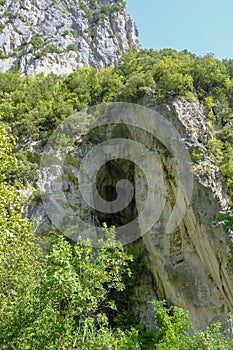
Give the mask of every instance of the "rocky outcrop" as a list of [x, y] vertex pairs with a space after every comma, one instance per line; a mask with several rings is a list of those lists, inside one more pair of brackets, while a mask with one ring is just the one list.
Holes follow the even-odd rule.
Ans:
[[28, 0], [2, 0], [0, 4], [0, 15], [1, 19], [0, 30], [0, 71], [4, 72], [12, 68], [19, 70], [22, 75], [32, 75], [42, 73], [48, 74], [52, 72], [59, 75], [67, 74], [82, 66], [92, 66], [98, 68], [104, 66], [117, 64], [122, 54], [130, 48], [139, 46], [137, 39], [135, 24], [127, 13], [124, 2], [120, 0], [64, 0], [60, 1]]
[[[180, 136], [180, 140], [189, 151], [193, 162], [192, 167], [194, 181], [191, 200], [186, 205], [185, 215], [172, 230], [167, 230], [167, 223], [176, 205], [177, 185], [177, 175], [174, 160], [165, 147], [147, 132], [129, 126], [121, 125], [101, 128], [87, 137], [81, 130], [77, 130], [74, 148], [69, 151], [64, 163], [64, 172], [61, 172], [58, 165], [53, 166], [53, 178], [49, 177], [49, 165], [43, 169], [42, 180], [44, 193], [52, 188], [58, 187], [57, 196], [53, 197], [57, 210], [56, 216], [62, 221], [70, 212], [82, 218], [85, 223], [100, 227], [102, 222], [119, 227], [125, 225], [138, 218], [134, 228], [139, 231], [134, 242], [130, 238], [130, 243], [145, 255], [146, 263], [140, 270], [135, 287], [132, 291], [132, 303], [139, 314], [142, 323], [151, 328], [153, 321], [153, 311], [150, 303], [151, 299], [167, 299], [169, 303], [174, 304], [188, 310], [196, 327], [203, 328], [213, 321], [220, 320], [225, 328], [228, 314], [233, 312], [233, 255], [231, 238], [218, 223], [218, 213], [228, 205], [220, 170], [215, 164], [215, 156], [207, 149], [206, 143], [215, 136], [204, 109], [198, 100], [178, 99], [166, 105], [158, 106], [154, 98], [145, 97], [141, 103], [160, 112], [173, 126]], [[125, 9], [124, 1], [118, 0], [63, 0], [59, 2], [50, 0], [1, 0], [0, 5], [0, 71], [4, 72], [10, 69], [18, 69], [22, 75], [45, 73], [67, 74], [80, 67], [89, 65], [98, 68], [118, 63], [122, 52], [138, 45], [135, 26]], [[134, 195], [128, 206], [119, 212], [109, 213], [90, 209], [80, 193], [80, 183], [85, 175], [78, 172], [80, 164], [85, 154], [106, 138], [106, 134], [111, 138], [134, 140], [148, 148], [154, 153], [155, 167], [149, 161], [146, 167], [152, 179], [158, 177], [164, 186], [149, 188], [156, 200], [165, 202], [159, 220], [144, 234], [145, 221], [138, 215], [142, 208]], [[97, 189], [102, 198], [111, 202], [117, 198], [116, 185], [121, 179], [126, 179], [137, 187], [137, 194], [143, 198], [144, 189], [148, 189], [147, 179], [140, 168], [127, 159], [116, 158], [103, 165], [98, 173], [97, 180]], [[29, 207], [27, 214], [37, 224], [37, 234], [51, 227], [52, 214], [48, 216], [43, 203], [39, 200]], [[35, 149], [36, 145], [31, 145], [34, 159], [40, 164], [41, 148]], [[77, 228], [74, 224], [69, 236], [71, 240], [77, 236]], [[151, 218], [158, 209], [152, 206]], [[93, 237], [87, 236], [94, 240], [99, 233], [93, 231]], [[136, 235], [134, 230], [128, 234]]]
[[[214, 156], [204, 147], [207, 140], [213, 136], [202, 106], [198, 101], [184, 100], [177, 99], [168, 105], [158, 106], [154, 99], [145, 99], [142, 103], [158, 111], [173, 125], [180, 136], [180, 140], [192, 155], [194, 149], [199, 151], [201, 155], [197, 161], [194, 156], [192, 167], [194, 180], [191, 200], [186, 205], [185, 215], [172, 230], [167, 230], [167, 223], [176, 204], [177, 190], [177, 176], [174, 160], [164, 146], [148, 133], [134, 127], [123, 125], [111, 126], [97, 129], [95, 135], [90, 138], [84, 137], [81, 131], [76, 134], [75, 147], [66, 158], [62, 176], [57, 165], [53, 167], [53, 182], [51, 187], [51, 179], [48, 175], [49, 167], [44, 169], [43, 187], [45, 191], [60, 186], [57, 192], [58, 197], [52, 197], [57, 203], [58, 212], [65, 218], [65, 213], [69, 214], [70, 208], [86, 222], [98, 226], [104, 221], [111, 225], [120, 226], [125, 225], [138, 217], [138, 221], [134, 228], [143, 231], [145, 224], [145, 218], [138, 216], [142, 209], [135, 196], [126, 208], [118, 213], [105, 213], [88, 208], [80, 193], [80, 184], [84, 173], [80, 175], [78, 170], [84, 155], [99, 143], [109, 137], [114, 139], [135, 140], [153, 151], [155, 157], [147, 166], [148, 171], [155, 177], [159, 177], [165, 184], [150, 189], [158, 199], [165, 200], [165, 204], [160, 217], [146, 234], [138, 235], [132, 244], [142, 250], [147, 262], [147, 268], [140, 270], [137, 283], [132, 291], [132, 303], [140, 316], [141, 322], [150, 328], [153, 322], [153, 311], [150, 303], [151, 299], [167, 299], [169, 303], [182, 307], [190, 312], [192, 320], [197, 328], [202, 328], [214, 321], [220, 320], [226, 328], [228, 315], [233, 312], [233, 255], [231, 238], [218, 223], [219, 212], [227, 205], [221, 174], [214, 161]], [[143, 192], [148, 186], [148, 180], [143, 174], [141, 169], [128, 160], [114, 159], [102, 166], [98, 173], [96, 186], [101, 197], [108, 201], [114, 201], [116, 197], [116, 185], [120, 179], [128, 179], [136, 188], [136, 192], [143, 197]], [[49, 224], [43, 205], [38, 205], [30, 210], [30, 217], [37, 219], [39, 231]], [[156, 214], [157, 208], [152, 206], [151, 218]], [[62, 198], [59, 194], [61, 189], [65, 193]], [[158, 195], [162, 187], [163, 195]], [[154, 160], [156, 167], [152, 168]], [[96, 158], [91, 166], [95, 164]]]
[[[204, 328], [212, 322], [220, 320], [224, 327], [228, 327], [226, 320], [233, 309], [233, 259], [232, 238], [226, 234], [218, 223], [219, 212], [227, 205], [223, 187], [223, 182], [219, 169], [215, 166], [214, 155], [209, 153], [205, 146], [206, 142], [213, 136], [202, 106], [198, 101], [176, 100], [169, 105], [157, 107], [154, 100], [146, 100], [146, 104], [158, 109], [175, 125], [191, 154], [193, 149], [198, 150], [202, 156], [197, 163], [193, 160], [194, 183], [191, 202], [187, 207], [186, 213], [182, 221], [174, 231], [170, 233], [166, 232], [167, 221], [171, 214], [173, 206], [172, 200], [167, 200], [160, 222], [152, 230], [142, 237], [141, 245], [145, 248], [150, 262], [150, 266], [143, 278], [147, 285], [151, 280], [150, 287], [144, 290], [139, 278], [139, 294], [136, 287], [138, 311], [145, 325], [150, 327], [152, 318], [150, 300], [154, 298], [165, 299], [170, 303], [190, 311], [191, 318], [197, 328]], [[176, 187], [173, 179], [174, 171], [169, 165], [169, 161], [161, 153], [160, 160], [166, 167], [171, 178], [167, 178], [166, 185], [170, 198], [174, 198]]]
[[[147, 327], [151, 327], [152, 315], [150, 301], [155, 298], [168, 300], [170, 304], [179, 306], [189, 311], [192, 319], [196, 327], [201, 329], [219, 319], [226, 328], [228, 316], [233, 311], [233, 256], [229, 237], [224, 232], [217, 224], [218, 213], [221, 209], [211, 190], [203, 186], [196, 179], [193, 191], [192, 200], [184, 218], [175, 231], [167, 234], [165, 228], [172, 209], [172, 204], [167, 202], [159, 224], [142, 237], [141, 245], [146, 249], [146, 254], [150, 262], [150, 266], [145, 275], [139, 278], [139, 289], [135, 288], [136, 295], [135, 302], [141, 318]], [[150, 288], [146, 287], [151, 280]], [[145, 284], [145, 288], [142, 284], [143, 279]]]

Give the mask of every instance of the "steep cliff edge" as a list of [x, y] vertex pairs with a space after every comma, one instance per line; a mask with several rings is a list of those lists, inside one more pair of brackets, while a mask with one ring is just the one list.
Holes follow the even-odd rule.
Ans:
[[[192, 154], [192, 149], [199, 149], [203, 157], [197, 164], [193, 163], [194, 183], [191, 202], [181, 223], [172, 233], [166, 233], [165, 227], [173, 207], [172, 200], [174, 196], [176, 186], [172, 177], [174, 173], [168, 158], [161, 155], [160, 160], [166, 170], [167, 176], [168, 199], [159, 224], [155, 227], [142, 238], [142, 244], [148, 253], [150, 266], [143, 279], [148, 288], [143, 288], [143, 284], [139, 283], [139, 294], [136, 286], [136, 295], [142, 302], [138, 308], [142, 319], [148, 326], [153, 319], [150, 311], [151, 307], [147, 300], [155, 298], [161, 299], [165, 298], [172, 304], [178, 305], [189, 311], [193, 322], [198, 328], [202, 328], [209, 324], [218, 320], [222, 321], [224, 327], [228, 327], [226, 321], [233, 308], [233, 261], [232, 238], [226, 234], [218, 223], [219, 212], [226, 206], [226, 198], [224, 193], [222, 176], [218, 168], [214, 165], [213, 158], [206, 151], [203, 141], [212, 137], [211, 132], [208, 128], [208, 120], [201, 104], [190, 101], [174, 100], [170, 106], [163, 106], [159, 108], [176, 127], [181, 135], [185, 138], [186, 146]], [[153, 107], [153, 101], [145, 103]]]
[[21, 0], [17, 1], [8, 0], [0, 2], [0, 15], [1, 19], [0, 30], [0, 71], [5, 72], [14, 66], [22, 75], [32, 75], [42, 73], [48, 74], [52, 72], [60, 75], [69, 73], [82, 66], [92, 66], [98, 68], [102, 66], [113, 65], [119, 62], [120, 56], [130, 48], [139, 46], [137, 39], [135, 24], [127, 13], [124, 2], [120, 0], [102, 0], [94, 1], [86, 0], [80, 1], [76, 0], [62, 1]]

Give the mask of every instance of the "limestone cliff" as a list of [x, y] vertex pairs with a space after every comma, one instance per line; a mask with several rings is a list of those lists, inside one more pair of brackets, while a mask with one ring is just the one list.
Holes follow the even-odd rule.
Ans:
[[[63, 181], [62, 187], [64, 192], [63, 200], [59, 195], [53, 198], [57, 203], [57, 208], [62, 217], [69, 213], [70, 208], [84, 220], [97, 226], [106, 221], [109, 225], [122, 226], [135, 219], [142, 208], [134, 198], [126, 208], [120, 212], [111, 214], [90, 210], [81, 197], [79, 185], [83, 174], [78, 176], [78, 170], [84, 154], [106, 137], [137, 140], [156, 153], [156, 169], [162, 169], [162, 176], [164, 183], [166, 203], [160, 218], [148, 232], [131, 244], [140, 248], [144, 253], [146, 258], [149, 262], [147, 268], [139, 273], [136, 287], [132, 292], [132, 303], [139, 313], [142, 323], [150, 327], [153, 321], [153, 313], [150, 301], [154, 299], [167, 299], [169, 303], [174, 304], [190, 311], [192, 320], [197, 328], [203, 328], [213, 321], [221, 320], [225, 328], [228, 315], [233, 309], [233, 259], [231, 238], [218, 223], [219, 212], [227, 205], [220, 170], [214, 165], [214, 158], [205, 147], [203, 141], [212, 137], [204, 111], [203, 106], [197, 101], [177, 99], [167, 105], [158, 106], [154, 99], [144, 99], [143, 104], [160, 112], [175, 127], [190, 153], [195, 149], [199, 150], [202, 157], [198, 162], [193, 161], [194, 186], [192, 192], [192, 198], [186, 209], [184, 217], [174, 230], [167, 232], [166, 228], [167, 222], [175, 205], [176, 185], [174, 164], [171, 157], [162, 146], [147, 134], [133, 127], [119, 125], [97, 130], [95, 135], [90, 139], [83, 137], [81, 131], [76, 137], [76, 146], [67, 156], [62, 177]], [[127, 160], [113, 159], [100, 169], [97, 180], [97, 188], [102, 197], [109, 201], [114, 200], [116, 196], [115, 185], [121, 179], [127, 178], [131, 183], [144, 189], [148, 186], [146, 178], [141, 174], [141, 170]], [[44, 225], [46, 221], [49, 226], [49, 219], [45, 219], [44, 206], [38, 206], [31, 209], [30, 216], [36, 219], [40, 230]], [[58, 186], [62, 176], [56, 165], [53, 169], [52, 187]], [[51, 182], [46, 173], [43, 179], [43, 188], [48, 190], [51, 186]], [[144, 223], [139, 217], [137, 225], [142, 232]], [[158, 188], [153, 188], [155, 195]], [[152, 168], [150, 163], [147, 168]], [[157, 173], [155, 168], [155, 178]], [[155, 211], [150, 214], [155, 215]]]
[[[58, 196], [53, 198], [56, 203], [57, 213], [61, 220], [72, 211], [86, 222], [100, 227], [102, 222], [119, 227], [128, 223], [138, 217], [141, 207], [134, 196], [127, 207], [119, 212], [111, 213], [90, 209], [82, 198], [80, 191], [80, 183], [84, 175], [79, 173], [80, 164], [85, 154], [106, 138], [134, 140], [150, 149], [155, 155], [156, 167], [152, 168], [150, 163], [146, 164], [152, 178], [158, 176], [158, 168], [164, 191], [163, 196], [158, 197], [159, 187], [149, 188], [155, 197], [165, 201], [161, 216], [145, 234], [140, 234], [145, 224], [139, 217], [134, 228], [140, 231], [135, 240], [129, 240], [132, 247], [143, 252], [147, 262], [141, 270], [131, 296], [132, 304], [139, 314], [141, 322], [149, 328], [153, 322], [153, 311], [150, 303], [151, 299], [167, 299], [169, 303], [174, 304], [190, 311], [192, 320], [199, 329], [214, 321], [221, 320], [225, 328], [228, 314], [233, 312], [233, 258], [232, 239], [218, 223], [219, 212], [227, 206], [227, 202], [221, 172], [215, 164], [214, 155], [207, 149], [206, 144], [214, 135], [204, 107], [198, 100], [176, 99], [168, 104], [158, 105], [155, 98], [146, 96], [140, 100], [141, 104], [159, 112], [175, 127], [193, 160], [192, 168], [194, 179], [191, 201], [187, 204], [185, 216], [170, 233], [166, 229], [167, 221], [174, 209], [177, 186], [176, 177], [176, 170], [171, 156], [162, 145], [147, 133], [134, 127], [122, 125], [101, 128], [87, 136], [81, 129], [77, 129], [74, 147], [68, 150], [63, 171], [57, 165], [53, 166], [52, 178], [48, 176], [49, 167], [43, 169], [41, 176], [42, 188], [47, 195], [50, 188], [58, 186]], [[52, 72], [60, 75], [69, 73], [80, 67], [89, 65], [98, 68], [118, 63], [122, 52], [138, 45], [135, 25], [127, 13], [124, 2], [120, 0], [64, 0], [60, 1], [28, 0], [0, 0], [0, 71], [4, 72], [10, 69], [18, 69], [22, 75], [48, 74]], [[127, 159], [119, 158], [108, 162], [101, 167], [97, 179], [97, 188], [101, 196], [107, 201], [113, 201], [117, 198], [116, 185], [123, 178], [138, 186], [137, 191], [148, 188], [147, 180], [139, 168]], [[37, 234], [51, 226], [51, 217], [48, 216], [42, 203], [38, 201], [28, 208], [28, 216], [37, 223]], [[30, 150], [39, 165], [42, 151], [36, 143], [30, 145]], [[95, 239], [98, 233], [93, 230], [91, 238]], [[155, 215], [156, 208], [152, 207], [151, 218]], [[73, 231], [77, 234], [77, 227], [73, 226]], [[129, 235], [136, 235], [133, 230]]]
[[[226, 320], [233, 309], [233, 261], [232, 238], [226, 234], [218, 223], [218, 214], [226, 205], [222, 179], [219, 169], [214, 165], [213, 156], [209, 154], [203, 145], [205, 140], [212, 137], [211, 132], [208, 127], [208, 119], [205, 115], [203, 106], [196, 102], [176, 100], [169, 106], [163, 106], [159, 108], [176, 127], [181, 135], [185, 138], [186, 146], [189, 150], [199, 149], [203, 157], [197, 165], [193, 161], [194, 183], [191, 202], [182, 221], [173, 233], [165, 233], [166, 223], [173, 207], [172, 200], [168, 199], [159, 224], [144, 236], [140, 244], [146, 249], [150, 263], [149, 267], [142, 280], [147, 286], [146, 290], [139, 279], [139, 285], [136, 289], [136, 294], [141, 303], [137, 301], [141, 319], [148, 325], [153, 319], [150, 305], [147, 301], [154, 298], [165, 299], [172, 303], [190, 311], [192, 320], [198, 328], [202, 328], [214, 321], [219, 320], [227, 327]], [[160, 160], [170, 175], [167, 179], [166, 185], [172, 199], [174, 195], [175, 185], [171, 175], [175, 171], [170, 167], [168, 158], [161, 155]], [[151, 107], [156, 104], [152, 101], [144, 101]]]
[[97, 68], [118, 63], [122, 53], [133, 47], [138, 46], [135, 24], [127, 13], [124, 2], [120, 0], [64, 0], [60, 1], [28, 0], [2, 0], [0, 4], [0, 71], [4, 72], [12, 68], [19, 70], [22, 75], [29, 75], [43, 73], [48, 74], [52, 72], [60, 75], [69, 73], [81, 66], [93, 66]]

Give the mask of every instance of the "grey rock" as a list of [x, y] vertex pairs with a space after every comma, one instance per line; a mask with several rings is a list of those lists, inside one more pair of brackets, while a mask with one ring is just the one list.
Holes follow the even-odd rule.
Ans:
[[[22, 75], [33, 75], [41, 73], [48, 74], [52, 72], [56, 74], [67, 74], [83, 66], [92, 66], [98, 68], [105, 66], [118, 64], [121, 54], [134, 47], [139, 47], [134, 23], [128, 15], [124, 4], [119, 0], [98, 0], [98, 8], [93, 7], [88, 0], [79, 1], [71, 0], [54, 1], [28, 0], [11, 1], [7, 0], [5, 5], [0, 5], [0, 14], [4, 27], [0, 34], [0, 48], [5, 57], [0, 60], [0, 71], [5, 72], [15, 64]], [[40, 36], [41, 44], [35, 45], [35, 35]], [[105, 14], [101, 13], [102, 6], [109, 6]]]
[[[157, 106], [154, 99], [144, 99], [143, 104], [157, 110], [174, 125], [187, 149], [198, 148], [204, 157], [199, 164], [193, 164], [194, 182], [191, 202], [187, 205], [185, 216], [171, 233], [165, 229], [175, 205], [177, 183], [175, 179], [175, 164], [171, 156], [147, 134], [142, 131], [138, 134], [138, 130], [122, 126], [110, 127], [104, 131], [104, 135], [108, 134], [112, 138], [131, 138], [154, 150], [156, 168], [148, 163], [148, 168], [156, 178], [158, 169], [162, 169], [165, 189], [166, 203], [159, 220], [149, 231], [138, 240], [132, 244], [143, 251], [147, 260], [147, 267], [140, 271], [137, 282], [132, 292], [132, 304], [139, 315], [142, 323], [149, 329], [153, 328], [153, 310], [150, 302], [154, 299], [165, 299], [170, 303], [188, 310], [196, 327], [202, 329], [212, 322], [219, 320], [223, 323], [223, 327], [227, 328], [227, 322], [228, 314], [233, 312], [233, 266], [232, 243], [230, 237], [217, 222], [219, 212], [225, 208], [227, 200], [223, 187], [219, 169], [215, 166], [213, 157], [205, 147], [205, 141], [212, 137], [203, 106], [198, 102], [176, 99], [168, 105]], [[121, 226], [133, 220], [142, 209], [139, 203], [132, 201], [128, 207], [120, 214], [97, 213], [90, 210], [83, 199], [79, 188], [82, 178], [78, 173], [79, 166], [85, 154], [95, 146], [91, 141], [86, 139], [81, 132], [77, 136], [77, 146], [69, 155], [64, 169], [63, 182], [64, 199], [54, 197], [58, 204], [58, 208], [62, 218], [65, 213], [69, 214], [69, 203], [78, 216], [86, 222], [97, 224], [104, 221], [111, 225]], [[98, 173], [98, 192], [104, 196], [121, 179], [126, 178], [137, 187], [136, 191], [142, 196], [148, 184], [146, 178], [135, 168], [128, 163], [120, 160], [114, 160], [111, 166], [107, 165]], [[30, 216], [38, 222], [38, 230], [46, 229], [49, 224], [43, 205], [35, 205], [30, 211]], [[42, 183], [45, 189], [59, 184], [59, 171], [54, 168], [54, 177], [51, 182], [45, 167]], [[139, 218], [138, 225], [139, 229], [143, 230], [145, 222]], [[93, 229], [92, 241], [97, 240], [96, 233]], [[154, 188], [149, 191], [159, 192], [159, 188]], [[152, 217], [157, 208], [152, 208]]]

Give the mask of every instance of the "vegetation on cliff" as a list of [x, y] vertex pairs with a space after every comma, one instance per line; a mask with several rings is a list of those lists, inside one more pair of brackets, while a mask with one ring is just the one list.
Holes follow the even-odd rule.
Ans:
[[90, 67], [83, 68], [72, 73], [65, 77], [61, 77], [51, 74], [47, 76], [41, 75], [34, 77], [22, 77], [16, 72], [0, 73], [0, 120], [10, 125], [19, 144], [24, 144], [36, 141], [45, 141], [56, 127], [68, 116], [89, 106], [103, 102], [112, 101], [122, 101], [136, 103], [141, 103], [146, 96], [156, 99], [157, 104], [167, 102], [177, 97], [196, 100], [204, 104], [208, 117], [209, 125], [214, 137], [207, 142], [205, 146], [215, 156], [216, 164], [221, 167], [222, 173], [230, 187], [232, 183], [233, 173], [233, 152], [232, 148], [233, 138], [233, 110], [232, 99], [233, 91], [232, 62], [226, 60], [222, 62], [209, 55], [202, 57], [197, 57], [186, 52], [177, 53], [176, 51], [167, 49], [159, 52], [148, 50], [138, 52], [132, 50], [123, 56], [121, 65], [115, 67], [103, 68], [98, 71]]
[[[233, 349], [232, 340], [224, 340], [219, 324], [215, 324], [203, 331], [190, 332], [190, 324], [187, 312], [175, 307], [169, 307], [163, 302], [154, 302], [156, 332], [149, 333], [140, 327], [127, 310], [121, 311], [121, 315], [117, 314], [117, 304], [114, 300], [115, 293], [124, 290], [124, 275], [129, 276], [131, 256], [124, 251], [120, 243], [115, 240], [113, 229], [104, 229], [108, 239], [103, 242], [101, 250], [94, 250], [90, 243], [81, 241], [75, 246], [71, 246], [62, 236], [53, 233], [49, 234], [41, 241], [32, 237], [33, 227], [21, 214], [26, 202], [25, 187], [35, 181], [35, 166], [27, 152], [28, 148], [33, 142], [42, 146], [54, 129], [71, 114], [98, 103], [112, 101], [124, 101], [141, 104], [146, 97], [154, 99], [159, 103], [165, 103], [175, 98], [197, 100], [204, 105], [213, 136], [204, 146], [214, 156], [216, 164], [221, 169], [228, 193], [231, 194], [233, 183], [233, 77], [231, 60], [219, 61], [212, 56], [198, 57], [187, 52], [178, 53], [173, 50], [163, 50], [159, 52], [148, 50], [137, 52], [133, 50], [123, 56], [121, 66], [104, 68], [98, 71], [93, 68], [85, 67], [64, 77], [54, 75], [30, 77], [22, 77], [16, 72], [0, 73], [0, 205], [1, 209], [0, 228], [0, 312], [1, 316], [0, 335], [1, 349], [173, 349]], [[232, 230], [232, 215], [222, 216], [225, 221], [228, 231]]]

